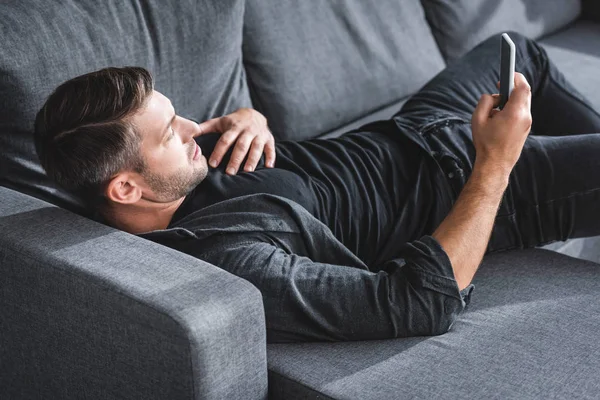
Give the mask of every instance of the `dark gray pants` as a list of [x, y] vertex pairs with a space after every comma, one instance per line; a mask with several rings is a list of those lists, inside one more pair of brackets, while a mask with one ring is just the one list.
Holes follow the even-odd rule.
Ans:
[[[532, 89], [532, 108], [533, 126], [520, 157], [511, 174], [508, 188], [503, 197], [488, 246], [487, 253], [511, 249], [535, 247], [560, 240], [600, 235], [600, 116], [574, 87], [568, 83], [548, 57], [544, 49], [534, 41], [514, 32], [509, 32], [517, 48], [516, 71], [524, 74]], [[440, 73], [409, 100], [395, 117], [408, 121], [428, 142], [434, 150], [454, 190], [455, 201], [471, 172], [475, 156], [470, 123], [471, 116], [482, 93], [497, 93], [496, 83], [499, 79], [500, 51], [500, 34], [482, 43]]]

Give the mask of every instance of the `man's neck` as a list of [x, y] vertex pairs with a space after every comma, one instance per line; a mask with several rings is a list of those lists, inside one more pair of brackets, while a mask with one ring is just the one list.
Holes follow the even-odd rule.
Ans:
[[162, 203], [158, 205], [147, 203], [131, 205], [123, 205], [113, 206], [107, 217], [108, 222], [114, 227], [133, 234], [137, 234], [154, 230], [166, 229], [171, 221], [174, 214], [185, 198], [185, 196], [170, 203]]

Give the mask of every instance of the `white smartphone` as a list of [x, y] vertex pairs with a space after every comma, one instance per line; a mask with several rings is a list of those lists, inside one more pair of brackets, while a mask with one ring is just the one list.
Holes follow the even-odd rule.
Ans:
[[500, 77], [500, 103], [498, 108], [502, 109], [506, 103], [514, 87], [515, 58], [516, 54], [515, 46], [513, 42], [507, 34], [503, 33], [501, 37], [501, 54]]

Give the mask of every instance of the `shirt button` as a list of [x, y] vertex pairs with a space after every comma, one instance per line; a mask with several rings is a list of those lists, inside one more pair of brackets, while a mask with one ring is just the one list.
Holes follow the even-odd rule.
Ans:
[[455, 177], [454, 176], [454, 174], [455, 173], [452, 172], [448, 173], [448, 177], [451, 178]]
[[446, 314], [452, 314], [454, 310], [453, 303], [452, 305], [452, 300], [448, 299], [447, 298], [444, 302], [444, 310]]
[[432, 151], [431, 154], [432, 156], [436, 157], [438, 154], [438, 152], [436, 151]]

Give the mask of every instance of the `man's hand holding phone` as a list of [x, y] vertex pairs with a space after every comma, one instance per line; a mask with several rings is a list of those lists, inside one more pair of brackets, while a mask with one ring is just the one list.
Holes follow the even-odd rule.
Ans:
[[509, 174], [519, 158], [526, 139], [531, 129], [532, 122], [531, 109], [531, 87], [522, 73], [514, 73], [514, 88], [502, 111], [496, 108], [500, 103], [500, 95], [482, 94], [471, 120], [473, 140], [476, 151], [476, 164], [490, 164]]
[[473, 140], [476, 151], [476, 164], [492, 165], [491, 171], [509, 174], [519, 158], [526, 139], [531, 129], [532, 122], [531, 109], [531, 88], [525, 77], [521, 74], [515, 72], [516, 46], [505, 32], [501, 37], [500, 81], [498, 84], [499, 94], [483, 94], [472, 116], [472, 126]]

